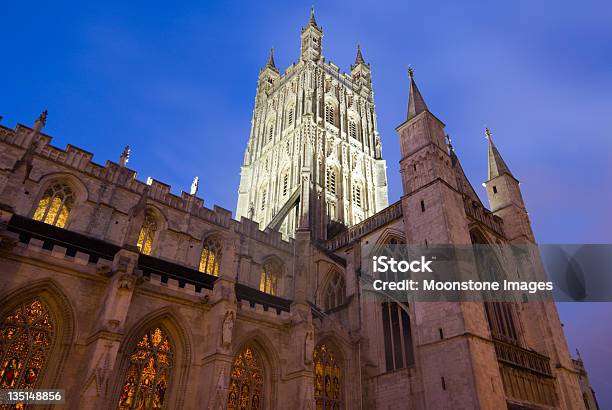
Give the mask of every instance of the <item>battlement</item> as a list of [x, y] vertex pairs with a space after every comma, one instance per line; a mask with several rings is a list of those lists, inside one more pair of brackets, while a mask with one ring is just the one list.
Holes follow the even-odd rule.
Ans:
[[[292, 240], [284, 241], [279, 232], [269, 230], [263, 231], [259, 229], [259, 224], [243, 217], [240, 222], [232, 219], [232, 212], [215, 204], [212, 209], [204, 207], [204, 199], [183, 191], [178, 195], [172, 194], [170, 185], [151, 178], [146, 183], [137, 179], [137, 172], [112, 161], [108, 160], [104, 166], [93, 162], [93, 153], [69, 144], [63, 149], [51, 145], [52, 136], [39, 132], [36, 138], [38, 144], [35, 151], [39, 158], [47, 160], [100, 180], [104, 183], [119, 186], [140, 196], [149, 187], [148, 198], [153, 201], [179, 211], [184, 212], [220, 227], [233, 230], [258, 241], [288, 251], [292, 250]], [[14, 129], [0, 125], [0, 143], [6, 144], [17, 150], [25, 150], [27, 146], [27, 137], [33, 130], [29, 127], [18, 123]], [[18, 154], [13, 156], [15, 161], [19, 158]]]

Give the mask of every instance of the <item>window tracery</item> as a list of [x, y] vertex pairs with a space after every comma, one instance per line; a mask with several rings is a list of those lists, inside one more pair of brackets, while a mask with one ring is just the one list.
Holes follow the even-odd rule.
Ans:
[[147, 209], [145, 212], [145, 217], [139, 235], [138, 239], [137, 246], [140, 252], [146, 255], [150, 255], [153, 247], [153, 243], [158, 229], [158, 225], [155, 216], [151, 210]]
[[344, 279], [338, 272], [334, 272], [332, 277], [328, 283], [325, 289], [323, 297], [324, 308], [326, 312], [327, 311], [344, 304], [346, 296], [346, 288]]
[[44, 193], [38, 204], [34, 214], [33, 219], [62, 228], [64, 228], [75, 201], [75, 196], [73, 191], [70, 186], [62, 182], [58, 182], [50, 186]]
[[263, 408], [264, 380], [264, 370], [262, 360], [256, 350], [247, 345], [234, 359], [232, 366], [227, 405], [227, 410], [258, 410]]
[[221, 243], [219, 239], [215, 237], [208, 237], [204, 242], [201, 254], [199, 267], [199, 271], [207, 274], [215, 276], [219, 276], [219, 272], [220, 264], [222, 253], [222, 247]]
[[166, 393], [169, 385], [171, 371], [173, 364], [173, 357], [174, 349], [166, 333], [160, 327], [154, 327], [145, 333], [136, 345], [129, 358], [129, 365], [120, 392], [117, 410], [140, 409], [162, 409], [167, 401]]
[[329, 103], [325, 105], [325, 118], [326, 122], [333, 125], [335, 124], [334, 107], [332, 104]]
[[315, 405], [317, 410], [338, 410], [343, 408], [342, 397], [342, 377], [339, 364], [335, 354], [326, 344], [322, 343], [315, 348], [313, 356], [315, 377], [314, 384]]
[[0, 326], [0, 389], [29, 389], [34, 388], [45, 368], [55, 335], [55, 325], [45, 304], [40, 300], [36, 298], [28, 302], [23, 303], [2, 319]]
[[278, 287], [280, 279], [281, 269], [279, 265], [276, 261], [272, 260], [264, 263], [261, 274], [260, 283], [260, 291], [273, 295], [278, 295]]

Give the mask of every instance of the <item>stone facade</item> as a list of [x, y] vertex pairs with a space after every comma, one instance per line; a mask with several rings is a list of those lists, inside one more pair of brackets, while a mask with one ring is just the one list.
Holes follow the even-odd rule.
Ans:
[[244, 155], [236, 214], [237, 218], [245, 216], [259, 222], [262, 228], [271, 227], [292, 238], [297, 228], [311, 228], [318, 239], [326, 239], [327, 223], [333, 221], [352, 226], [388, 206], [386, 164], [382, 157], [382, 146], [376, 123], [370, 66], [365, 63], [360, 48], [350, 74], [342, 73], [335, 64], [325, 61], [322, 51], [323, 31], [317, 24], [313, 14], [301, 33], [301, 51], [298, 63], [291, 65], [282, 76], [275, 65], [272, 50], [266, 66], [260, 71], [248, 144]]
[[[278, 409], [336, 408], [341, 409], [498, 409], [585, 408], [586, 373], [572, 362], [554, 304], [537, 303], [490, 306], [480, 303], [363, 303], [359, 280], [362, 255], [392, 241], [417, 244], [530, 243], [534, 238], [518, 185], [489, 136], [489, 180], [485, 183], [493, 212], [479, 201], [444, 133], [444, 124], [429, 111], [411, 75], [408, 117], [398, 128], [404, 195], [400, 201], [387, 207], [386, 178], [373, 106], [370, 73], [360, 51], [349, 77], [321, 58], [322, 31], [312, 17], [303, 32], [301, 59], [281, 77], [271, 59], [260, 75], [253, 122], [240, 183], [237, 220], [225, 208], [206, 209], [196, 191], [173, 195], [168, 185], [154, 180], [141, 183], [127, 165], [127, 151], [118, 163], [95, 164], [90, 153], [76, 147], [56, 148], [43, 130], [46, 113], [32, 126], [0, 127], [0, 301], [3, 361], [11, 347], [6, 331], [31, 332], [35, 328], [13, 325], [19, 311], [47, 314], [42, 331], [44, 359], [38, 367], [31, 356], [15, 359], [16, 383], [66, 389], [66, 409], [122, 408], [221, 409], [246, 396], [247, 408]], [[151, 362], [156, 374], [148, 390], [129, 377], [135, 365], [142, 373]], [[502, 319], [511, 317], [516, 335], [510, 338], [491, 318]], [[337, 167], [336, 191], [332, 194], [324, 176], [329, 167]], [[363, 186], [361, 205], [349, 194], [357, 180]], [[324, 122], [327, 102], [334, 104], [333, 124]], [[287, 193], [283, 192], [285, 164], [289, 171]], [[270, 144], [266, 141], [270, 119], [274, 124]], [[262, 183], [268, 193], [260, 208]], [[347, 225], [338, 231], [330, 218]], [[351, 136], [351, 117], [359, 129]], [[27, 380], [26, 369], [36, 376]]]

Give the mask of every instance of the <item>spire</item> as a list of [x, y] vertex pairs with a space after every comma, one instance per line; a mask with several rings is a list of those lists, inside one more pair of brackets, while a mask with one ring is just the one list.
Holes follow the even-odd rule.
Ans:
[[308, 24], [309, 26], [311, 25], [315, 27], [318, 27], [316, 22], [315, 17], [314, 6], [311, 7], [311, 8], [309, 20]]
[[407, 120], [409, 120], [424, 111], [428, 111], [427, 106], [414, 80], [414, 71], [411, 66], [408, 69], [408, 74], [410, 79], [409, 100]]
[[37, 120], [35, 124], [40, 124], [40, 129], [45, 126], [48, 114], [48, 110], [44, 110], [40, 115]]
[[362, 54], [361, 49], [359, 43], [357, 46], [357, 53], [355, 63], [355, 65], [364, 64], [365, 64], [365, 61]]
[[274, 58], [274, 49], [273, 46], [270, 50], [269, 56], [268, 59], [266, 66], [271, 68], [276, 69]]
[[485, 128], [485, 134], [488, 141], [488, 179], [490, 180], [499, 176], [505, 173], [509, 175], [514, 178], [508, 167], [501, 156], [497, 148], [494, 143], [492, 138], [492, 134], [489, 128]]
[[129, 145], [126, 145], [120, 156], [119, 163], [119, 164], [121, 167], [125, 167], [129, 160], [130, 154], [130, 149]]

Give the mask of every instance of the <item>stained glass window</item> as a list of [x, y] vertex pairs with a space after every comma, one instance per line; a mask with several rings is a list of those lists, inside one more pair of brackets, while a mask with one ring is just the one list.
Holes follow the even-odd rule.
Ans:
[[210, 275], [218, 276], [222, 252], [222, 248], [221, 243], [217, 238], [213, 237], [205, 240], [202, 251], [201, 255], [199, 268], [200, 272], [206, 273]]
[[48, 188], [39, 202], [34, 214], [33, 219], [63, 228], [66, 223], [71, 210], [74, 204], [74, 193], [70, 186], [63, 183], [55, 183]]
[[139, 234], [137, 245], [140, 252], [147, 255], [151, 254], [154, 239], [158, 228], [156, 219], [153, 213], [149, 209], [145, 213], [145, 218]]
[[333, 275], [327, 285], [324, 292], [323, 299], [324, 307], [326, 311], [332, 309], [341, 305], [345, 302], [346, 292], [345, 282], [343, 277], [335, 271]]
[[0, 327], [0, 389], [23, 389], [34, 388], [40, 375], [44, 371], [48, 356], [54, 336], [54, 324], [44, 303], [38, 299], [34, 299], [17, 307], [7, 316], [3, 318]]
[[315, 374], [314, 387], [315, 402], [317, 410], [338, 410], [343, 408], [342, 399], [342, 377], [340, 368], [335, 354], [326, 344], [322, 343], [315, 348], [313, 356], [314, 362], [314, 370]]
[[255, 349], [246, 346], [239, 355], [235, 357], [232, 367], [230, 381], [227, 406], [227, 410], [254, 410], [263, 408], [264, 370], [261, 358]]
[[264, 263], [261, 274], [260, 285], [260, 291], [273, 295], [278, 295], [278, 286], [280, 278], [281, 269], [279, 264], [276, 261], [272, 260]]
[[160, 327], [154, 327], [142, 336], [130, 356], [128, 368], [121, 389], [117, 408], [121, 410], [134, 409], [163, 409], [166, 402], [166, 395], [173, 363], [173, 347], [166, 334]]

